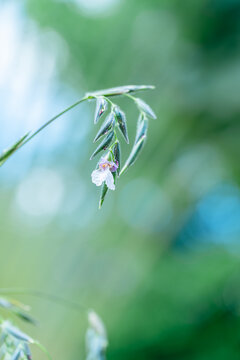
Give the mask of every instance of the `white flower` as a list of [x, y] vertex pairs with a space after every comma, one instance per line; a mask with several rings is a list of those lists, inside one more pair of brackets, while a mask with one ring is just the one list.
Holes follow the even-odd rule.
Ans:
[[105, 182], [107, 186], [110, 190], [115, 190], [114, 178], [113, 178], [112, 172], [116, 170], [118, 166], [118, 165], [105, 159], [103, 157], [99, 163], [99, 169], [93, 171], [91, 175], [92, 179], [92, 181], [96, 186], [100, 186]]

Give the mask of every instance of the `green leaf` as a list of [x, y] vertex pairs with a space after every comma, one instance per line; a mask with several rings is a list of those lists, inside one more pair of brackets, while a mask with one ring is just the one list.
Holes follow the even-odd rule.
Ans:
[[117, 106], [116, 107], [115, 105], [114, 110], [119, 126], [119, 128], [123, 136], [127, 143], [129, 143], [128, 133], [127, 128], [126, 117], [123, 111]]
[[146, 136], [142, 136], [138, 142], [134, 145], [131, 152], [122, 169], [120, 173], [120, 175], [121, 175], [134, 163], [138, 156], [145, 142], [146, 138]]
[[97, 155], [100, 151], [105, 150], [108, 148], [112, 141], [114, 135], [114, 131], [111, 131], [104, 139], [96, 149], [93, 153], [90, 158], [91, 161], [93, 157]]
[[100, 117], [104, 114], [107, 109], [107, 102], [104, 98], [100, 97], [98, 99], [97, 97], [96, 104], [96, 108], [95, 112], [94, 121], [95, 124], [99, 121]]
[[101, 191], [99, 203], [99, 208], [100, 210], [102, 206], [105, 199], [105, 197], [108, 191], [108, 188], [105, 182], [104, 183], [101, 188]]
[[141, 99], [139, 98], [135, 98], [135, 101], [139, 109], [147, 115], [154, 119], [158, 118], [156, 116], [156, 115], [149, 105]]
[[110, 128], [114, 125], [115, 119], [115, 115], [112, 111], [107, 117], [103, 124], [102, 125], [97, 133], [97, 134], [94, 139], [94, 143], [95, 142], [101, 137], [107, 133]]
[[20, 148], [26, 139], [29, 135], [29, 133], [27, 133], [19, 140], [13, 145], [8, 149], [4, 150], [2, 154], [0, 156], [0, 166], [2, 166], [7, 159], [16, 151]]
[[118, 163], [118, 167], [117, 172], [119, 176], [121, 164], [121, 152], [120, 145], [119, 141], [116, 141], [116, 142], [113, 149], [114, 158], [115, 162], [116, 162]]

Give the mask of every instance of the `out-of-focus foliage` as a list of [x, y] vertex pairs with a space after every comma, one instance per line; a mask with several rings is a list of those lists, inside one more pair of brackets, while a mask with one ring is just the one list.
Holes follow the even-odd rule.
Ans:
[[[85, 1], [29, 0], [22, 3], [8, 0], [2, 2], [0, 8], [0, 45], [6, 49], [0, 56], [0, 75], [1, 149], [5, 147], [34, 126], [39, 125], [87, 91], [127, 84], [155, 84], [157, 90], [143, 97], [156, 112], [157, 120], [151, 120], [146, 145], [135, 166], [129, 169], [111, 198], [107, 198], [102, 211], [96, 210], [97, 190], [90, 182], [92, 163], [88, 160], [95, 147], [89, 143], [94, 136], [92, 121], [94, 110], [83, 106], [61, 120], [2, 167], [0, 180], [1, 190], [1, 247], [0, 280], [3, 287], [29, 287], [57, 294], [96, 309], [106, 323], [109, 339], [108, 359], [234, 360], [240, 357], [240, 264], [239, 259], [240, 217], [239, 112], [240, 69], [239, 65], [240, 3], [236, 0], [174, 1], [159, 0]], [[32, 336], [40, 339], [58, 360], [84, 358], [84, 330], [86, 326], [84, 314], [37, 299], [28, 299], [41, 322], [41, 327], [34, 330]], [[118, 103], [128, 115], [130, 145], [134, 143], [137, 111], [123, 98]], [[123, 150], [123, 160], [129, 155]]]

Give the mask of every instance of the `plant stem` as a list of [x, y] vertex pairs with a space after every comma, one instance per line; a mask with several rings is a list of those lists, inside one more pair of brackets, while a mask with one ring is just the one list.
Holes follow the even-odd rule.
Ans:
[[58, 118], [60, 117], [81, 103], [86, 100], [88, 100], [88, 97], [83, 97], [83, 98], [79, 100], [55, 116], [49, 120], [37, 130], [23, 142], [19, 148], [26, 144], [27, 143], [32, 139], [39, 133], [53, 122]]
[[0, 288], [0, 295], [28, 295], [44, 299], [66, 307], [81, 311], [87, 311], [88, 309], [87, 307], [71, 300], [65, 299], [56, 295], [47, 293], [32, 289], [16, 288]]
[[48, 351], [47, 350], [42, 344], [37, 341], [34, 341], [34, 343], [44, 354], [45, 352], [45, 354], [49, 360], [52, 360], [52, 358]]

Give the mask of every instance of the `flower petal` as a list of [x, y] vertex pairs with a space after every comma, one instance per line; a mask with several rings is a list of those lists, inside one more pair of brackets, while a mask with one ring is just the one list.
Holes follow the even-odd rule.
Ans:
[[106, 180], [106, 184], [110, 190], [115, 190], [115, 188], [114, 179], [112, 174], [110, 170], [108, 168], [105, 172], [107, 176], [106, 177], [105, 182]]
[[106, 171], [96, 170], [94, 170], [91, 175], [92, 179], [92, 182], [97, 186], [101, 186], [102, 184], [106, 179], [107, 175]]

